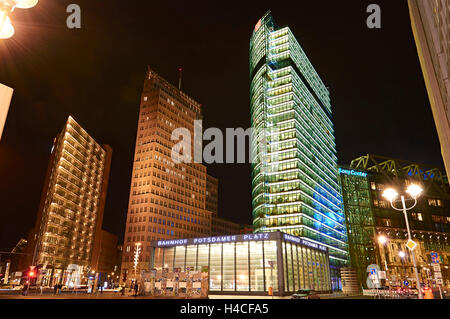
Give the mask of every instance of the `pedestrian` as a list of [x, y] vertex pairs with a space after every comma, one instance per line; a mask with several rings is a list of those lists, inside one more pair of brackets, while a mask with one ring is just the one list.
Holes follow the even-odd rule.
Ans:
[[139, 286], [137, 282], [134, 284], [135, 296], [137, 296], [138, 292], [138, 288]]
[[125, 294], [126, 287], [125, 284], [123, 284], [121, 294], [122, 292], [122, 296], [126, 295]]
[[56, 296], [58, 288], [58, 284], [56, 282], [54, 285], [54, 293]]
[[22, 295], [25, 296], [27, 295], [28, 285], [28, 284], [29, 283], [25, 282], [23, 287], [22, 290]]

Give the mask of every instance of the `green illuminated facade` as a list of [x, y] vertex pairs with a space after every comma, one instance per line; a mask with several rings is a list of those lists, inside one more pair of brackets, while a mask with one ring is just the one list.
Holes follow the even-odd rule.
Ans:
[[[359, 285], [367, 289], [367, 266], [371, 264], [378, 264], [383, 270], [388, 269], [387, 274], [391, 287], [401, 286], [403, 281], [414, 276], [412, 260], [408, 255], [408, 249], [406, 245], [408, 238], [405, 221], [403, 214], [391, 208], [390, 204], [382, 195], [386, 188], [394, 188], [401, 194], [411, 184], [418, 184], [423, 188], [423, 192], [419, 198], [416, 206], [407, 212], [412, 239], [419, 245], [414, 251], [419, 274], [422, 282], [431, 283], [431, 251], [439, 254], [442, 273], [443, 287], [450, 287], [450, 190], [447, 178], [439, 169], [416, 163], [372, 154], [367, 154], [351, 161], [350, 167], [340, 167], [339, 174], [343, 197], [344, 210], [348, 232], [348, 241], [351, 267], [357, 270]], [[385, 244], [380, 244], [377, 239], [382, 235], [388, 240]], [[404, 260], [398, 255], [400, 251], [406, 252], [407, 256]], [[405, 193], [408, 207], [412, 203], [408, 201], [409, 195]], [[410, 280], [410, 287], [414, 287], [415, 283]]]
[[[272, 232], [277, 230], [314, 241], [328, 247], [331, 267], [346, 265], [348, 260], [347, 241], [347, 234], [341, 200], [340, 189], [337, 178], [337, 161], [329, 92], [323, 83], [289, 28], [276, 26], [269, 11], [256, 25], [250, 41], [250, 95], [252, 127], [256, 133], [252, 143], [253, 158], [252, 172], [253, 224], [256, 232]], [[333, 282], [334, 288], [339, 283]]]
[[350, 168], [342, 168], [339, 169], [341, 186], [348, 234], [348, 241], [351, 266], [357, 271], [358, 282], [366, 288], [367, 288], [366, 282], [367, 276], [366, 270], [368, 265], [373, 264], [377, 264], [377, 259], [374, 241], [376, 230], [375, 218], [373, 212], [368, 173], [364, 172], [356, 171]]

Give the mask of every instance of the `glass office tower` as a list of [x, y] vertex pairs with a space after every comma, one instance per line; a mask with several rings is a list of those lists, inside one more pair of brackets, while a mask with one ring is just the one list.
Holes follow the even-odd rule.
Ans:
[[[338, 267], [347, 264], [348, 254], [345, 221], [341, 201], [340, 188], [337, 178], [337, 161], [329, 92], [318, 75], [291, 31], [288, 27], [278, 28], [269, 11], [256, 24], [250, 42], [250, 86], [251, 120], [255, 135], [252, 144], [253, 159], [252, 175], [253, 220], [255, 232], [272, 232], [277, 230], [314, 241], [328, 247], [331, 266]], [[339, 283], [333, 282], [334, 289]]]

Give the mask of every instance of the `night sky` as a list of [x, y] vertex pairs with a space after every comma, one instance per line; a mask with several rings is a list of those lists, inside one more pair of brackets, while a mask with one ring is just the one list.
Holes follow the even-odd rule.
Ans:
[[[183, 66], [183, 90], [203, 105], [204, 128], [250, 127], [248, 53], [250, 36], [258, 19], [270, 8], [278, 25], [290, 27], [331, 93], [339, 162], [344, 164], [361, 155], [372, 153], [443, 167], [438, 140], [413, 38], [406, 1], [334, 1], [213, 1], [41, 0], [36, 8], [25, 10], [18, 9], [11, 15], [16, 31], [15, 37], [0, 42], [0, 82], [15, 89], [0, 148], [0, 249], [13, 247], [34, 225], [53, 139], [61, 129], [70, 113], [98, 142], [109, 144], [113, 149], [112, 168], [103, 228], [122, 237], [125, 227], [140, 98], [147, 64], [175, 85], [178, 81], [177, 67]], [[250, 164], [218, 164], [208, 166], [209, 173], [219, 178], [219, 215], [241, 223], [251, 223], [251, 197]], [[382, 29], [369, 30], [365, 23], [367, 5], [374, 2], [382, 6]], [[82, 11], [82, 30], [69, 30], [66, 26], [66, 6], [71, 3], [80, 4]]]

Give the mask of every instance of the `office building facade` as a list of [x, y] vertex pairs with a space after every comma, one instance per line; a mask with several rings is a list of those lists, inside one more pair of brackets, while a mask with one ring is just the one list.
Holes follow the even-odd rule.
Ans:
[[218, 214], [218, 179], [208, 174], [206, 176], [206, 209], [211, 212], [213, 216], [217, 216]]
[[231, 235], [213, 237], [155, 241], [151, 245], [155, 255], [151, 262], [151, 269], [161, 270], [165, 268], [169, 270], [190, 267], [194, 271], [200, 271], [206, 267], [209, 271], [209, 294], [220, 294], [267, 295], [271, 287], [274, 294], [283, 296], [291, 294], [300, 289], [310, 289], [322, 292], [331, 292], [331, 283], [329, 265], [328, 250], [325, 246], [290, 235], [279, 232], [270, 233], [266, 232], [257, 234]]
[[[421, 282], [432, 285], [436, 284], [431, 262], [431, 252], [438, 253], [443, 277], [443, 286], [448, 287], [450, 283], [449, 271], [450, 261], [450, 190], [446, 176], [438, 169], [407, 161], [369, 154], [353, 160], [350, 165], [339, 169], [343, 195], [344, 209], [347, 221], [349, 246], [351, 266], [357, 270], [359, 283], [362, 287], [367, 288], [367, 266], [371, 264], [378, 264], [382, 270], [387, 270], [388, 279], [391, 286], [402, 286], [403, 280], [409, 280], [411, 286], [416, 286], [412, 260], [406, 245], [408, 237], [403, 213], [392, 209], [389, 202], [382, 195], [384, 190], [391, 187], [402, 193], [411, 184], [419, 184], [424, 190], [415, 207], [407, 212], [413, 240], [419, 243], [415, 251]], [[387, 240], [386, 244], [379, 242], [379, 236], [384, 236]], [[406, 205], [412, 205], [412, 201], [408, 201]], [[402, 259], [400, 252], [406, 253]]]
[[171, 139], [173, 130], [177, 128], [186, 128], [194, 137], [194, 121], [201, 119], [201, 105], [157, 74], [149, 68], [145, 79], [140, 108], [130, 193], [124, 241], [124, 246], [122, 262], [122, 279], [126, 278], [125, 282], [129, 283], [133, 278], [133, 273], [139, 273], [138, 269], [147, 269], [151, 255], [150, 242], [156, 240], [180, 238], [187, 238], [211, 235], [211, 212], [206, 209], [206, 192], [207, 178], [206, 167], [199, 163], [175, 163], [172, 159], [172, 148], [178, 142]]
[[449, 78], [450, 68], [450, 12], [448, 0], [408, 0], [412, 28], [416, 44], [426, 86], [437, 131], [441, 146], [441, 151], [448, 177], [450, 178], [450, 82]]
[[223, 218], [220, 217], [216, 215], [212, 215], [212, 223], [211, 234], [212, 236], [223, 235], [236, 234], [240, 233], [240, 224], [234, 222], [230, 220]]
[[[325, 86], [291, 31], [288, 27], [277, 27], [269, 11], [256, 23], [250, 42], [250, 93], [251, 121], [255, 134], [252, 150], [253, 156], [252, 173], [253, 223], [256, 232], [271, 232], [277, 230], [314, 241], [328, 247], [331, 265], [336, 269], [348, 263], [347, 236], [344, 216], [341, 206], [340, 190], [337, 178], [337, 161], [329, 90]], [[334, 289], [338, 286], [336, 274], [334, 281]]]
[[70, 115], [62, 131], [55, 139], [49, 162], [36, 223], [28, 241], [29, 265], [36, 265], [40, 271], [38, 281], [43, 285], [50, 285], [57, 283], [68, 284], [69, 278], [76, 279], [76, 284], [80, 284], [83, 274], [96, 268], [99, 261], [101, 242], [101, 231], [110, 170], [112, 151], [108, 145], [99, 145], [77, 122]]

